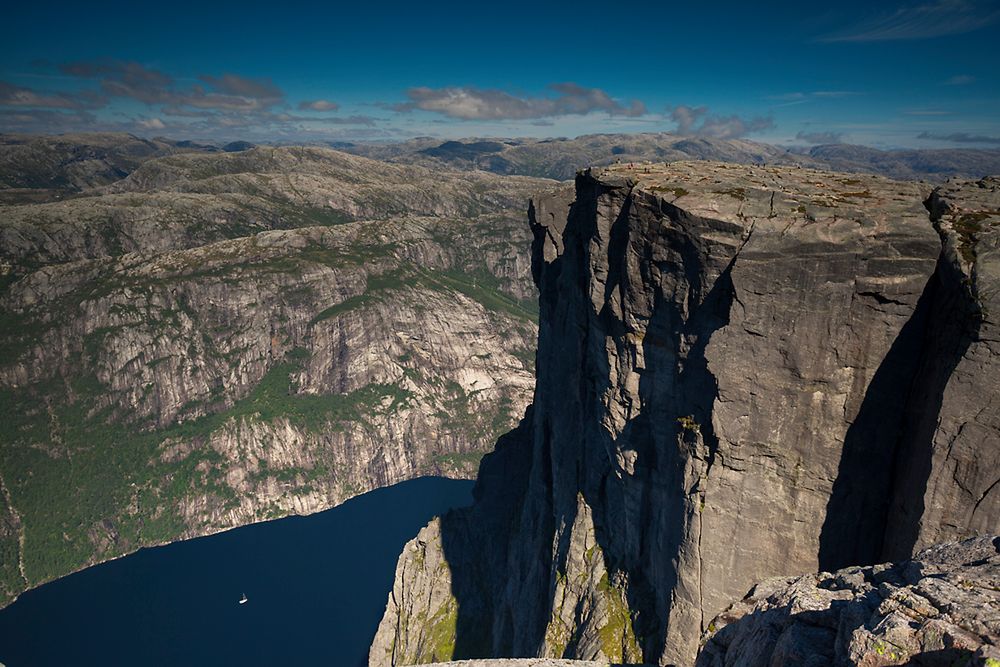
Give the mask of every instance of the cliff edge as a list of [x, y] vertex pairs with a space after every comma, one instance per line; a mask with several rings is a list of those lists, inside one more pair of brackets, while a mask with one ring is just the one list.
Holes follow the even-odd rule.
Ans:
[[474, 506], [437, 519], [406, 547], [370, 657], [371, 665], [401, 665], [469, 657], [530, 656], [691, 665], [713, 618], [761, 579], [904, 559], [931, 543], [1000, 531], [1000, 423], [996, 388], [1000, 182], [994, 179], [930, 186], [805, 169], [749, 167], [700, 162], [581, 171], [574, 187], [532, 201], [533, 275], [541, 293], [534, 407], [481, 464]]

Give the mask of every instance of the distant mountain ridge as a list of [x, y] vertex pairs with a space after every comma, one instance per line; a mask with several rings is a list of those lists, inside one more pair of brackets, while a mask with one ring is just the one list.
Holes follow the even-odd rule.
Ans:
[[846, 144], [821, 145], [810, 148], [792, 149], [746, 140], [727, 140], [660, 133], [639, 134], [597, 134], [568, 139], [472, 139], [445, 141], [421, 138], [394, 144], [356, 144], [338, 147], [344, 151], [390, 161], [446, 165], [451, 168], [483, 170], [501, 174], [514, 174], [566, 180], [573, 177], [577, 169], [589, 166], [605, 166], [620, 162], [670, 162], [694, 159], [739, 163], [796, 166], [851, 172], [870, 173], [906, 180], [943, 180], [949, 177], [977, 177], [1000, 172], [1000, 150], [970, 149], [883, 150]]
[[[797, 166], [861, 173], [872, 173], [898, 179], [942, 181], [950, 177], [976, 178], [1000, 172], [1000, 149], [946, 149], [884, 150], [848, 144], [832, 144], [792, 149], [746, 140], [726, 140], [661, 133], [636, 134], [594, 134], [571, 138], [468, 138], [456, 140], [422, 137], [399, 142], [327, 142], [323, 147], [377, 160], [453, 170], [481, 170], [503, 175], [518, 175], [568, 180], [581, 168], [633, 162], [669, 162], [695, 159], [750, 164]], [[165, 138], [144, 139], [121, 132], [55, 135], [0, 135], [0, 203], [43, 201], [74, 195], [90, 188], [106, 186], [125, 177], [149, 159], [184, 153], [246, 152], [256, 147], [248, 141], [234, 141], [220, 146]]]
[[32, 135], [0, 134], [0, 201], [8, 201], [12, 190], [55, 190], [61, 192], [74, 192], [111, 183], [126, 176], [146, 160], [182, 152], [215, 152], [219, 148], [188, 141], [175, 141], [163, 138], [145, 139], [122, 133], [83, 133], [60, 135]]

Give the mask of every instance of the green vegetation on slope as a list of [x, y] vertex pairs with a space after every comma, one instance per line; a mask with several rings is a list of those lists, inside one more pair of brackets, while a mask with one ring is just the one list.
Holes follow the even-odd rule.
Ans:
[[[188, 528], [174, 509], [186, 497], [207, 495], [224, 507], [235, 506], [235, 496], [214, 467], [222, 456], [206, 444], [208, 436], [231, 420], [246, 419], [266, 422], [284, 417], [310, 430], [359, 419], [376, 410], [394, 411], [407, 403], [410, 393], [394, 385], [369, 385], [345, 395], [303, 395], [290, 393], [290, 374], [300, 369], [301, 354], [294, 354], [271, 369], [247, 397], [238, 401], [228, 410], [147, 433], [107, 420], [107, 414], [90, 414], [102, 387], [93, 377], [71, 382], [72, 399], [62, 379], [18, 391], [0, 392], [0, 464], [16, 507], [20, 510], [25, 528], [25, 571], [32, 585], [66, 574], [95, 560], [131, 551], [139, 546], [175, 539]], [[162, 457], [164, 444], [187, 443], [188, 453], [178, 459]]]
[[19, 569], [20, 560], [19, 533], [13, 512], [7, 501], [5, 489], [0, 489], [0, 533], [0, 601], [11, 598], [24, 587], [24, 582]]
[[[217, 529], [219, 521], [270, 518], [287, 514], [286, 493], [302, 498], [318, 491], [340, 497], [360, 492], [358, 474], [314, 448], [333, 431], [346, 430], [376, 438], [374, 426], [411, 403], [414, 396], [397, 384], [372, 384], [345, 395], [298, 394], [295, 380], [309, 352], [289, 351], [240, 401], [225, 393], [224, 375], [228, 369], [241, 374], [292, 344], [315, 345], [316, 333], [344, 314], [378, 322], [396, 299], [404, 299], [417, 315], [444, 304], [457, 304], [477, 322], [484, 320], [469, 298], [485, 309], [500, 332], [513, 332], [519, 342], [537, 319], [535, 303], [510, 296], [525, 291], [516, 279], [495, 277], [485, 267], [510, 276], [517, 257], [507, 259], [510, 219], [500, 215], [489, 224], [419, 218], [318, 229], [315, 224], [340, 225], [344, 220], [310, 218], [310, 211], [291, 211], [314, 227], [220, 241], [194, 249], [86, 260], [53, 269], [54, 280], [42, 284], [39, 301], [23, 302], [17, 284], [32, 267], [0, 283], [0, 339], [7, 389], [0, 392], [0, 474], [24, 523], [26, 583], [34, 585], [139, 547]], [[404, 376], [421, 388], [422, 403], [436, 419], [433, 428], [470, 443], [490, 444], [514, 422], [512, 393], [487, 404], [429, 366], [418, 354], [399, 356]], [[310, 436], [305, 459], [316, 463], [307, 468], [267, 466], [267, 456], [212, 448], [247, 422], [271, 423], [284, 418]], [[4, 529], [5, 507], [0, 506], [0, 606], [21, 589], [16, 535]], [[473, 450], [451, 453], [430, 448], [414, 472], [473, 475], [481, 454]], [[233, 489], [262, 488], [270, 480], [285, 488], [280, 503], [272, 499], [252, 508]], [[180, 389], [195, 397], [178, 406], [159, 395], [178, 377], [193, 381]], [[473, 226], [479, 246], [471, 250], [461, 246]], [[271, 335], [256, 336], [258, 318], [271, 324]], [[334, 303], [324, 300], [348, 290], [355, 295]], [[225, 302], [229, 294], [238, 294], [241, 312]], [[105, 244], [121, 250], [118, 236], [110, 235]], [[239, 467], [246, 476], [241, 481], [226, 477]], [[233, 212], [235, 224], [249, 217]], [[378, 307], [382, 313], [353, 313]], [[519, 358], [534, 359], [526, 348]]]

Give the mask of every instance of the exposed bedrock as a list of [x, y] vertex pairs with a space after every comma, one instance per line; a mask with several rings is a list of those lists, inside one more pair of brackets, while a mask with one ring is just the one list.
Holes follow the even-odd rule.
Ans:
[[[761, 579], [908, 557], [918, 546], [998, 529], [996, 345], [990, 307], [997, 295], [997, 181], [950, 184], [933, 194], [922, 185], [799, 169], [763, 169], [707, 163], [674, 164], [669, 167], [595, 170], [578, 174], [575, 189], [538, 198], [532, 203], [533, 274], [541, 292], [535, 404], [522, 423], [481, 466], [475, 505], [435, 521], [406, 549], [371, 655], [372, 665], [405, 664], [466, 657], [553, 657], [691, 665], [710, 620]], [[414, 637], [435, 636], [433, 655], [415, 649]]]
[[951, 667], [955, 665], [994, 667], [1000, 662], [1000, 537], [982, 537], [938, 545], [922, 551], [911, 561], [767, 580], [757, 584], [745, 597], [711, 621], [696, 667], [767, 667], [779, 665], [882, 667], [888, 665], [911, 665], [917, 667]]

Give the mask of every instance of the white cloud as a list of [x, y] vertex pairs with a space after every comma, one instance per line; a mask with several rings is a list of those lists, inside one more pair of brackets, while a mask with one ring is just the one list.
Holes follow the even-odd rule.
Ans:
[[394, 110], [404, 112], [416, 109], [438, 113], [453, 118], [464, 120], [492, 120], [549, 118], [558, 116], [581, 115], [602, 111], [612, 115], [635, 117], [646, 113], [646, 107], [638, 99], [625, 104], [614, 100], [603, 90], [585, 87], [572, 83], [557, 83], [549, 86], [557, 95], [548, 97], [517, 96], [501, 90], [470, 87], [450, 87], [440, 88], [418, 87], [407, 90], [409, 102], [390, 106]]
[[774, 124], [773, 119], [764, 117], [748, 118], [743, 118], [737, 115], [722, 116], [710, 114], [708, 108], [704, 106], [693, 107], [681, 105], [671, 110], [670, 117], [677, 125], [676, 133], [683, 135], [701, 136], [722, 139], [734, 139], [758, 132], [773, 128]]
[[307, 110], [311, 111], [326, 112], [336, 111], [340, 107], [337, 103], [322, 99], [307, 101], [299, 102], [298, 109], [305, 111]]

